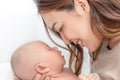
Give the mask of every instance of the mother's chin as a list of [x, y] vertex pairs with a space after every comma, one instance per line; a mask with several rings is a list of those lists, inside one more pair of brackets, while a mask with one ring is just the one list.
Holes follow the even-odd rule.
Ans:
[[89, 51], [89, 53], [93, 53], [94, 52], [99, 48], [101, 43], [98, 44], [97, 42], [97, 44], [93, 43], [92, 45], [87, 47]]

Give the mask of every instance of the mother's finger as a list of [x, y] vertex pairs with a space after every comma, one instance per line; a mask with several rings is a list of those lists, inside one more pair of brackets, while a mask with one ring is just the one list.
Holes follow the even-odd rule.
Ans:
[[83, 75], [79, 75], [79, 80], [89, 80], [89, 78], [87, 76]]
[[36, 76], [34, 76], [33, 80], [41, 80], [41, 75], [40, 74], [36, 74]]
[[51, 80], [51, 77], [50, 76], [46, 76], [43, 80]]

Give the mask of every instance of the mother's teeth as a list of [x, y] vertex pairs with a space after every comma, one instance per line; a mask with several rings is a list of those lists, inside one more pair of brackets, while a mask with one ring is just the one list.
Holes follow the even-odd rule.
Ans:
[[80, 41], [78, 41], [78, 44], [82, 46], [82, 42]]

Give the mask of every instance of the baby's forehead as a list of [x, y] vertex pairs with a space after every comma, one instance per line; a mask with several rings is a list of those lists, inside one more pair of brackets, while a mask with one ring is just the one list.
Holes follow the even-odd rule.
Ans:
[[50, 48], [50, 46], [45, 43], [41, 42], [40, 45], [42, 47], [46, 48]]
[[28, 52], [33, 51], [31, 52], [36, 51], [42, 51], [46, 50], [50, 48], [46, 43], [39, 41], [32, 41], [34, 42], [30, 42], [25, 44], [16, 50], [18, 52]]
[[47, 43], [40, 41], [32, 41], [34, 42], [30, 42], [24, 45], [23, 47], [49, 47], [47, 44]]

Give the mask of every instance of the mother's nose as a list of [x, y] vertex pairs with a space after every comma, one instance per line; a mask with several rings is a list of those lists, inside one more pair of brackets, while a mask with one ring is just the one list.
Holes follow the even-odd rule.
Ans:
[[53, 47], [54, 50], [58, 51], [58, 48], [57, 47]]
[[65, 44], [69, 44], [70, 42], [70, 41], [64, 34], [60, 34], [62, 39], [63, 40]]

